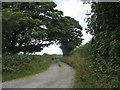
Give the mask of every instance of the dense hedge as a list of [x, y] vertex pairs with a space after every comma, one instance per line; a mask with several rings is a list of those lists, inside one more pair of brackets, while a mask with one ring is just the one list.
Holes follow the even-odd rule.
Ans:
[[120, 67], [119, 65], [120, 63], [120, 22], [120, 3], [118, 2], [115, 3], [111, 2], [112, 3], [104, 2], [99, 2], [97, 3], [92, 3], [91, 19], [90, 17], [88, 20], [88, 27], [87, 31], [91, 33], [93, 35], [91, 52], [90, 61], [91, 61], [91, 65], [93, 68], [98, 79], [106, 81], [111, 87], [118, 87], [118, 79]]
[[90, 42], [86, 43], [86, 44], [74, 49], [75, 50], [72, 50], [70, 54], [73, 55], [77, 54], [81, 57], [80, 58], [90, 59], [89, 58], [91, 55], [91, 46], [92, 46]]

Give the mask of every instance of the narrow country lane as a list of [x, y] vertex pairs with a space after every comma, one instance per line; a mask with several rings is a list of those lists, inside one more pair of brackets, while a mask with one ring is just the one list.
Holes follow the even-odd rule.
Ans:
[[73, 68], [66, 64], [62, 62], [54, 62], [50, 67], [49, 69], [42, 73], [27, 77], [20, 79], [18, 79], [10, 81], [4, 82], [2, 86], [4, 88], [71, 88], [73, 87], [74, 79], [75, 72]]

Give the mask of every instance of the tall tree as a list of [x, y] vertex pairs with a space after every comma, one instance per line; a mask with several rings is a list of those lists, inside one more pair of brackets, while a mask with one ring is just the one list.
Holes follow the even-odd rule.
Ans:
[[[64, 55], [67, 55], [71, 50], [80, 45], [82, 40], [81, 37], [82, 35], [81, 30], [82, 28], [76, 20], [70, 17], [67, 17], [63, 16], [63, 12], [55, 9], [56, 5], [54, 2], [37, 2], [32, 3], [25, 2], [21, 3], [3, 3], [3, 28], [3, 51], [7, 51], [11, 53], [11, 54], [15, 54], [19, 52], [30, 53], [41, 51], [43, 48], [44, 47], [49, 45], [55, 42], [62, 45], [61, 46], [61, 47], [63, 51]], [[6, 26], [6, 23], [10, 25]]]
[[[8, 51], [12, 54], [14, 54], [18, 52], [22, 51], [26, 53], [29, 52], [33, 52], [40, 51], [42, 50], [44, 46], [46, 46], [50, 44], [50, 41], [49, 43], [43, 42], [48, 40], [45, 39], [47, 38], [46, 27], [47, 23], [51, 22], [50, 21], [50, 19], [54, 18], [55, 16], [51, 14], [57, 14], [58, 10], [54, 10], [54, 9], [56, 6], [56, 4], [52, 2], [48, 3], [27, 3], [23, 2], [25, 3], [3, 3], [3, 25], [3, 51]], [[5, 25], [8, 24], [8, 26]]]
[[63, 17], [59, 17], [58, 19], [52, 21], [50, 25], [48, 25], [48, 27], [50, 31], [49, 32], [48, 39], [56, 41], [57, 44], [60, 44], [60, 48], [62, 49], [63, 53], [63, 55], [68, 55], [72, 49], [73, 50], [75, 48], [77, 47], [75, 46], [80, 46], [82, 42], [83, 39], [80, 37], [82, 37], [82, 33], [81, 32], [82, 28], [78, 21], [77, 21], [73, 18], [66, 16], [61, 16]]
[[80, 37], [82, 37], [82, 31], [81, 33], [82, 28], [79, 24], [79, 22], [74, 19], [70, 17], [66, 16], [66, 17], [61, 18], [61, 22], [60, 23], [64, 22], [63, 23], [65, 24], [61, 26], [64, 31], [67, 31], [60, 37], [60, 41], [59, 41], [61, 44], [60, 48], [62, 49], [63, 53], [63, 55], [69, 55], [70, 51], [74, 49], [75, 48], [77, 47], [75, 46], [80, 46], [82, 44], [82, 40], [84, 40]]

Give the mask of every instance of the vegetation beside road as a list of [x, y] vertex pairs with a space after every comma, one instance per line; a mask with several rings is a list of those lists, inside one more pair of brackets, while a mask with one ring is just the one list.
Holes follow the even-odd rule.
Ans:
[[[118, 82], [119, 82], [117, 78], [118, 78], [118, 75], [112, 74], [114, 75], [113, 80], [109, 80], [109, 82], [105, 76], [104, 76], [100, 78], [96, 78], [98, 77], [97, 74], [92, 66], [95, 65], [91, 62], [90, 58], [91, 60], [91, 54], [92, 56], [91, 50], [92, 52], [91, 43], [88, 43], [84, 45], [79, 47], [79, 48], [74, 49], [69, 56], [64, 56], [61, 58], [61, 62], [62, 61], [68, 64], [73, 67], [76, 71], [75, 81], [74, 86], [74, 88], [117, 88]], [[109, 78], [111, 78], [110, 76]]]
[[[90, 33], [93, 36], [90, 43], [81, 46], [82, 42], [82, 26], [75, 19], [68, 16], [64, 16], [62, 11], [55, 9], [57, 5], [53, 2], [47, 3], [49, 2], [34, 2], [30, 3], [30, 2], [23, 3], [15, 2], [16, 3], [10, 2], [3, 2], [2, 5], [2, 25], [3, 29], [2, 36], [2, 49], [3, 53], [7, 52], [11, 55], [3, 55], [3, 81], [17, 78], [21, 73], [20, 77], [28, 75], [28, 73], [32, 74], [34, 72], [45, 70], [50, 64], [51, 57], [48, 55], [41, 56], [21, 55], [14, 55], [22, 52], [25, 54], [29, 53], [40, 52], [45, 46], [49, 46], [55, 42], [61, 48], [63, 53], [63, 57], [54, 57], [54, 60], [61, 58], [62, 61], [67, 63], [72, 66], [76, 70], [77, 74], [76, 75], [76, 79], [74, 87], [79, 88], [84, 88], [89, 87], [93, 88], [97, 87], [112, 88], [117, 88], [119, 82], [118, 78], [120, 71], [120, 28], [120, 2], [97, 2], [89, 3], [91, 6], [91, 12], [86, 14], [87, 16], [85, 20], [87, 22], [86, 33]], [[40, 70], [34, 70], [34, 66], [36, 68], [40, 68]], [[79, 48], [75, 48], [79, 46]]]
[[31, 75], [45, 71], [50, 65], [51, 64], [52, 56], [48, 55], [42, 55], [44, 56], [38, 55], [10, 55], [4, 54], [3, 57], [3, 67], [2, 65], [3, 69], [3, 76], [2, 78], [3, 82], [6, 81], [14, 79], [20, 78]]
[[75, 80], [74, 84], [74, 88], [96, 88], [101, 87], [97, 85], [97, 82], [94, 74], [93, 73], [91, 66], [90, 68], [90, 63], [87, 59], [89, 55], [89, 51], [88, 53], [89, 49], [88, 51], [87, 47], [88, 49], [90, 44], [89, 43], [87, 44], [75, 49], [75, 50], [72, 51], [70, 56], [64, 56], [61, 58], [61, 62], [62, 61], [68, 64], [74, 68], [76, 72]]

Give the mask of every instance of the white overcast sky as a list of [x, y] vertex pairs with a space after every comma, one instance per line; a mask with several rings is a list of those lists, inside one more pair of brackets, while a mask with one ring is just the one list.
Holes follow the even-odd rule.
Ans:
[[[86, 22], [84, 20], [86, 17], [85, 13], [86, 15], [87, 11], [89, 14], [91, 7], [90, 9], [90, 5], [86, 4], [83, 4], [83, 2], [79, 0], [53, 0], [57, 5], [56, 9], [63, 11], [64, 15], [65, 16], [69, 16], [77, 20], [78, 22], [79, 20], [79, 24], [84, 28], [82, 29], [85, 29], [86, 25]], [[41, 54], [45, 53], [52, 54], [62, 54], [62, 52], [60, 48], [59, 49], [59, 45], [54, 44], [52, 45], [48, 46], [50, 47], [46, 47], [43, 49], [44, 50], [35, 54]], [[85, 30], [83, 30], [82, 33], [83, 33], [83, 37], [81, 38], [85, 39], [82, 44], [84, 44], [88, 42], [93, 37], [89, 34], [87, 34]]]

